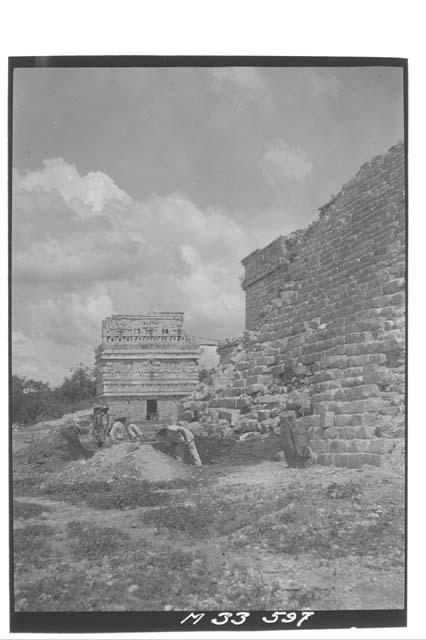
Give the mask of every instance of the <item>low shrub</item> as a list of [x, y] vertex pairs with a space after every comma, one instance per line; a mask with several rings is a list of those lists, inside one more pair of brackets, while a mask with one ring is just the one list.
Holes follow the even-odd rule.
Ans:
[[13, 543], [15, 568], [19, 570], [28, 570], [32, 568], [41, 568], [45, 567], [48, 561], [55, 555], [48, 541], [48, 537], [53, 535], [55, 532], [54, 528], [46, 524], [32, 524], [22, 528], [16, 528], [13, 533]]
[[116, 553], [128, 544], [131, 539], [129, 534], [112, 527], [104, 527], [85, 522], [72, 521], [67, 524], [66, 531], [70, 541], [70, 547], [74, 556], [82, 559], [94, 561], [102, 560], [104, 556], [110, 556]]

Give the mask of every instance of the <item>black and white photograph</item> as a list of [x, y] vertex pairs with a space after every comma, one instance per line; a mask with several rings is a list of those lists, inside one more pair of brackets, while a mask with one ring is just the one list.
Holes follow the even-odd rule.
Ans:
[[403, 626], [406, 606], [407, 60], [398, 58], [181, 58], [117, 57], [10, 58], [10, 337], [11, 607], [19, 630], [52, 630], [67, 632], [76, 613], [82, 632], [92, 624], [84, 614], [100, 613], [91, 630], [124, 631], [133, 619], [134, 630], [237, 631], [254, 624], [263, 631], [327, 627], [327, 612], [339, 617], [334, 626]]

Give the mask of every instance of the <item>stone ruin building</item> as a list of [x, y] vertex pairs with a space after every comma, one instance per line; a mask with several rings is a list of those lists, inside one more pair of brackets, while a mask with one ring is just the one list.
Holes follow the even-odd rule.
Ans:
[[245, 272], [242, 286], [246, 294], [246, 331], [241, 339], [224, 342], [218, 350], [222, 358], [210, 385], [200, 385], [190, 401], [183, 402], [179, 416], [190, 422], [196, 420], [200, 434], [251, 434], [258, 437], [274, 431], [279, 434], [280, 419], [291, 417], [294, 421], [296, 442], [302, 447], [309, 443], [318, 463], [358, 468], [365, 464], [381, 465], [384, 457], [405, 434], [406, 217], [404, 144], [400, 143], [364, 165], [335, 198], [319, 209], [319, 217], [306, 228], [276, 239], [263, 249], [254, 251], [242, 261]]
[[96, 352], [97, 392], [98, 401], [110, 408], [110, 412], [115, 418], [124, 416], [132, 420], [139, 421], [156, 419], [174, 421], [177, 415], [177, 402], [190, 395], [194, 390], [198, 382], [198, 372], [199, 348], [197, 342], [188, 336], [183, 328], [183, 312], [159, 312], [140, 315], [114, 315], [105, 319], [102, 324], [102, 342]]

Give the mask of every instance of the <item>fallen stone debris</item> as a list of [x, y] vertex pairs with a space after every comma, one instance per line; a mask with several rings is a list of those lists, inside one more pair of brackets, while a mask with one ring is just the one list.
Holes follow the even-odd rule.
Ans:
[[180, 407], [179, 418], [198, 436], [218, 436], [242, 439], [263, 438], [272, 433], [282, 435], [287, 462], [298, 464], [304, 459], [324, 465], [360, 468], [365, 464], [380, 466], [391, 451], [403, 449], [405, 436], [405, 236], [404, 147], [399, 144], [364, 165], [332, 201], [320, 209], [320, 218], [303, 230], [279, 238], [262, 250], [257, 250], [245, 258], [246, 330], [242, 338], [223, 341], [217, 349], [222, 361], [217, 368]]

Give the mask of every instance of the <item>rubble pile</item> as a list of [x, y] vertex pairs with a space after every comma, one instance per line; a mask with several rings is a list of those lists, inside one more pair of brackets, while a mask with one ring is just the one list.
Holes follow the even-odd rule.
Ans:
[[[307, 444], [306, 431], [316, 421], [312, 420], [312, 406], [306, 374], [298, 370], [288, 373], [286, 378], [274, 376], [271, 366], [275, 361], [274, 351], [271, 345], [259, 344], [257, 333], [247, 331], [234, 347], [233, 352], [227, 354], [225, 362], [220, 362], [215, 372], [211, 374], [210, 381], [201, 383], [192, 398], [181, 403], [179, 417], [180, 421], [185, 422], [195, 436], [222, 436], [241, 440], [260, 439], [271, 434], [280, 434], [280, 422], [285, 419], [296, 422], [295, 434], [297, 443], [302, 450]], [[221, 347], [217, 350], [221, 356]]]
[[[403, 451], [405, 432], [405, 227], [404, 147], [399, 144], [364, 165], [335, 198], [321, 209], [319, 218], [304, 230], [286, 238], [282, 236], [261, 251], [257, 250], [245, 259], [246, 277], [243, 283], [247, 299], [247, 317], [253, 330], [245, 332], [241, 339], [226, 342], [217, 349], [222, 360], [208, 385], [206, 380], [180, 408], [179, 416], [197, 436], [218, 435], [235, 438], [261, 438], [280, 431], [280, 425], [290, 424], [297, 449], [303, 451], [308, 445], [313, 459], [321, 464], [358, 468], [366, 464], [381, 466], [385, 455], [395, 450], [395, 438]], [[262, 302], [262, 313], [257, 313], [258, 302]]]
[[75, 481], [77, 482], [94, 480], [101, 481], [112, 481], [124, 478], [131, 478], [147, 480], [152, 482], [161, 481], [168, 481], [178, 478], [185, 478], [190, 471], [180, 462], [155, 449], [150, 445], [146, 445], [123, 443], [107, 448], [103, 448], [97, 451], [90, 460], [82, 459], [71, 463], [55, 475], [55, 480], [67, 483]]

